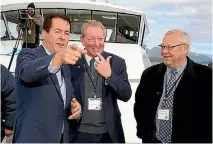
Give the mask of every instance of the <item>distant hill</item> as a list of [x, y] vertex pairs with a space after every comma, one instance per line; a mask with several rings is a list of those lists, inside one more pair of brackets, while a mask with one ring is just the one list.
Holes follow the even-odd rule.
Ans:
[[[190, 58], [194, 61], [198, 63], [204, 64], [208, 64], [212, 62], [212, 59], [209, 57], [203, 54], [201, 54], [193, 52], [189, 52], [188, 54], [189, 58]], [[154, 47], [151, 49], [146, 49], [147, 52], [151, 62], [162, 62], [162, 59], [160, 55], [160, 49], [158, 47]]]
[[212, 59], [212, 54], [203, 54], [206, 56]]

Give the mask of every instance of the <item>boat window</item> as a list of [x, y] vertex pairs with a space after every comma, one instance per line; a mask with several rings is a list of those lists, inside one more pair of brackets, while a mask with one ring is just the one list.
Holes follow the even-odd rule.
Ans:
[[140, 25], [140, 16], [131, 15], [123, 14], [118, 14], [118, 17], [116, 31], [117, 32], [116, 35], [116, 42], [125, 43], [138, 43], [138, 37]]
[[[16, 28], [18, 23], [19, 23], [19, 12], [17, 11], [9, 11], [4, 13], [5, 15], [5, 22], [4, 26], [8, 26], [8, 30], [7, 32], [11, 34], [11, 37], [13, 40], [18, 38], [18, 32]], [[8, 35], [8, 38], [3, 39], [5, 40], [9, 40], [10, 39]], [[6, 30], [7, 29], [5, 29], [4, 34]]]
[[95, 20], [102, 22], [103, 26], [104, 25], [106, 29], [106, 37], [105, 41], [114, 42], [115, 42], [115, 36], [116, 20], [117, 16], [116, 13], [104, 12], [97, 11], [93, 11], [92, 19], [93, 18]]
[[[0, 34], [1, 40], [9, 39], [9, 36], [5, 26], [4, 20], [2, 19], [1, 20], [1, 36]], [[1, 18], [3, 18], [2, 14], [1, 17]]]
[[89, 20], [91, 20], [91, 11], [87, 10], [67, 10], [67, 16], [70, 18], [71, 22], [71, 31], [70, 40], [80, 40], [81, 30], [82, 25], [88, 21]]
[[65, 15], [65, 9], [42, 9], [43, 12], [43, 16], [44, 18], [48, 15], [52, 13], [60, 13]]
[[[26, 19], [21, 19], [26, 11], [26, 9], [21, 9], [19, 10], [9, 11], [2, 13], [2, 18], [3, 20], [3, 15], [5, 15], [5, 25], [2, 19], [2, 22], [0, 22], [4, 24], [4, 29], [2, 29], [3, 24], [1, 27], [2, 30], [1, 31], [4, 31], [3, 34], [10, 33], [11, 35], [11, 39], [13, 40], [18, 39], [18, 32], [17, 25], [20, 23], [24, 24], [23, 25], [23, 27], [26, 21]], [[40, 15], [40, 10], [38, 9], [37, 8], [35, 12], [39, 13]], [[7, 38], [1, 39], [4, 40], [8, 40], [10, 39], [9, 37]], [[8, 31], [6, 33], [6, 27], [8, 27]], [[2, 36], [2, 32], [1, 33]], [[21, 33], [22, 35], [22, 32]], [[21, 37], [20, 38], [21, 40]]]

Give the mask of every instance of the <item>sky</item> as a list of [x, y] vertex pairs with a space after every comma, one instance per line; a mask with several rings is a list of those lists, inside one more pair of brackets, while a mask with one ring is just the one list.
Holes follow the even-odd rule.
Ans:
[[[144, 12], [146, 16], [148, 22], [149, 32], [150, 32], [146, 38], [145, 42], [148, 48], [152, 48], [160, 44], [165, 32], [172, 29], [180, 29], [186, 32], [190, 35], [191, 39], [191, 51], [204, 54], [212, 54], [212, 0], [98, 0], [96, 1], [106, 2], [114, 4], [128, 8], [138, 10]], [[1, 33], [4, 34], [5, 29], [1, 29]], [[7, 0], [12, 1], [14, 0]], [[14, 28], [15, 31], [15, 25]]]
[[[148, 23], [149, 30], [150, 32], [147, 38], [147, 45], [149, 49], [160, 44], [162, 40], [164, 33], [169, 30], [174, 29], [180, 29], [186, 32], [190, 35], [191, 41], [191, 51], [200, 53], [205, 54], [212, 54], [212, 0], [108, 0], [108, 3], [111, 3], [129, 8], [141, 11], [145, 13]], [[106, 1], [102, 0], [100, 1]]]

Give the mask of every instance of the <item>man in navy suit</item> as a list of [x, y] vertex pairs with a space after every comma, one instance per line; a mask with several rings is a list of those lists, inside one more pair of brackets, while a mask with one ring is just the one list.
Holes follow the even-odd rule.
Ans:
[[71, 142], [78, 143], [124, 143], [125, 139], [122, 125], [121, 120], [121, 114], [117, 102], [119, 100], [126, 102], [130, 99], [132, 93], [130, 85], [128, 81], [128, 76], [126, 71], [126, 67], [125, 60], [120, 57], [110, 53], [104, 52], [105, 29], [103, 25], [98, 21], [92, 20], [82, 26], [81, 41], [88, 53], [82, 57], [76, 64], [71, 66], [72, 76], [72, 82], [75, 96], [82, 106], [82, 116], [78, 126], [71, 124], [73, 133], [75, 133]]
[[13, 128], [15, 116], [16, 105], [16, 101], [15, 84], [14, 76], [12, 74], [5, 66], [1, 64], [1, 143], [5, 135], [6, 136], [11, 136], [13, 133]]
[[69, 68], [66, 64], [75, 64], [77, 61], [85, 51], [80, 49], [73, 45], [67, 47], [70, 35], [70, 25], [71, 23], [69, 18], [60, 14], [49, 14], [46, 18], [43, 24], [42, 36], [43, 38], [43, 44], [35, 49], [23, 49], [18, 56], [15, 74], [17, 95], [17, 109], [15, 126], [14, 139], [13, 141], [17, 143], [51, 143], [68, 142], [70, 137], [69, 128], [69, 121], [75, 121], [79, 119], [81, 112], [81, 107], [74, 97], [72, 84], [71, 81], [71, 73]]

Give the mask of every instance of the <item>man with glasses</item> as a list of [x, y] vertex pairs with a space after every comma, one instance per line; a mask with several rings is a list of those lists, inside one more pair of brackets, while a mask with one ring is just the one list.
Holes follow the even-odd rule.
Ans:
[[150, 67], [143, 72], [140, 83], [136, 91], [135, 98], [134, 113], [137, 124], [137, 136], [145, 143], [154, 143], [154, 142], [171, 143], [212, 143], [212, 69], [206, 66], [195, 63], [187, 57], [190, 47], [190, 42], [188, 34], [180, 30], [175, 29], [167, 32], [164, 37], [161, 45], [160, 46], [163, 63]]
[[[22, 30], [22, 37], [23, 41], [22, 48], [35, 48], [39, 46], [39, 34], [41, 30], [43, 21], [43, 17], [37, 13], [35, 11], [35, 7], [34, 3], [30, 3], [27, 8], [27, 19], [25, 24], [21, 23], [17, 25], [17, 30], [19, 33], [21, 28]], [[21, 15], [23, 17], [25, 17], [25, 12], [22, 12]]]

